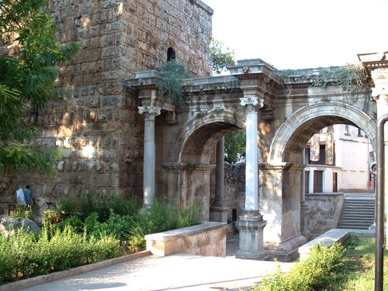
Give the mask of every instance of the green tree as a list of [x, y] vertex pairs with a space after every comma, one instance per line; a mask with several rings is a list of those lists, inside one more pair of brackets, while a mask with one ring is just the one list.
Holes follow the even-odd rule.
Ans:
[[39, 129], [25, 117], [30, 112], [38, 112], [46, 107], [50, 101], [54, 100], [58, 97], [59, 91], [56, 87], [56, 80], [59, 75], [59, 66], [69, 61], [80, 48], [74, 41], [62, 46], [56, 39], [55, 35], [57, 28], [52, 15], [43, 10], [48, 0], [0, 0], [0, 7], [0, 137], [0, 172], [14, 172], [18, 170], [30, 170], [47, 173], [54, 171], [53, 162], [59, 155], [59, 150], [46, 150], [34, 145], [32, 141]]
[[245, 159], [245, 155], [246, 149], [245, 151], [246, 138], [246, 134], [244, 130], [237, 130], [239, 131], [235, 131], [231, 132], [225, 136], [224, 143], [224, 147], [225, 155], [224, 160], [230, 163], [235, 163]]
[[215, 74], [219, 74], [227, 69], [227, 67], [235, 65], [234, 55], [234, 51], [229, 49], [229, 48], [224, 49], [224, 43], [213, 38], [211, 41], [210, 48], [210, 54], [212, 61], [212, 65], [213, 71]]
[[[224, 49], [224, 43], [213, 38], [211, 41], [210, 50], [210, 54], [212, 62], [213, 73], [218, 74], [224, 71], [230, 66], [235, 65], [234, 52], [228, 48]], [[225, 156], [224, 160], [230, 163], [234, 163], [239, 161], [245, 157], [245, 131], [234, 131], [225, 136]]]

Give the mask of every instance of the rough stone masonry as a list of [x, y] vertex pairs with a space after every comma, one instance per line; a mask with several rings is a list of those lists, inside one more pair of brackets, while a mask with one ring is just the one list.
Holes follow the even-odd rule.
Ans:
[[138, 111], [139, 102], [136, 93], [127, 86], [125, 81], [134, 76], [135, 72], [156, 69], [167, 60], [167, 51], [173, 51], [176, 60], [186, 65], [189, 73], [194, 77], [203, 77], [211, 75], [211, 64], [209, 56], [209, 47], [212, 30], [212, 9], [199, 0], [133, 0], [129, 1], [115, 0], [65, 0], [59, 1], [53, 0], [48, 3], [47, 9], [53, 14], [58, 25], [58, 39], [62, 42], [76, 41], [81, 45], [82, 51], [74, 61], [61, 69], [61, 77], [58, 81], [58, 87], [70, 90], [71, 94], [53, 103], [43, 112], [28, 112], [28, 119], [44, 129], [36, 141], [39, 145], [50, 149], [58, 147], [64, 148], [65, 156], [57, 165], [59, 173], [51, 177], [30, 173], [22, 173], [15, 176], [6, 176], [0, 178], [0, 207], [5, 211], [14, 198], [16, 190], [30, 182], [40, 207], [46, 207], [45, 202], [57, 202], [62, 195], [77, 199], [91, 188], [102, 195], [120, 194], [125, 196], [142, 195], [143, 147], [143, 136], [144, 118]]

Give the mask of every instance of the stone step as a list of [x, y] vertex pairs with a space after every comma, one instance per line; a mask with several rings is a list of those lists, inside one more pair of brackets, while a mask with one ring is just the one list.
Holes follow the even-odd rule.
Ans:
[[340, 221], [339, 225], [342, 224], [355, 224], [353, 225], [364, 224], [373, 223], [374, 221], [374, 219], [354, 221], [355, 220], [345, 219]]
[[[359, 219], [374, 219], [375, 217], [376, 216], [372, 213], [373, 214], [368, 214], [362, 213], [364, 214], [358, 214], [357, 217]], [[353, 214], [351, 214], [343, 213], [341, 216], [342, 219], [346, 219], [346, 218], [350, 219], [354, 219], [356, 216]]]
[[368, 220], [357, 221], [344, 219], [339, 222], [339, 225], [344, 224], [350, 224], [359, 225], [370, 224], [368, 223], [372, 224], [374, 221], [374, 219]]
[[344, 225], [338, 226], [338, 229], [353, 229], [364, 230], [368, 230], [369, 228], [372, 224], [367, 226], [365, 225], [360, 225], [362, 226], [354, 225]]
[[338, 225], [338, 228], [343, 229], [369, 229], [370, 226], [373, 225], [375, 218], [375, 201], [374, 197], [368, 198], [357, 199], [357, 197], [351, 198], [346, 197], [344, 202], [343, 209], [342, 209]]

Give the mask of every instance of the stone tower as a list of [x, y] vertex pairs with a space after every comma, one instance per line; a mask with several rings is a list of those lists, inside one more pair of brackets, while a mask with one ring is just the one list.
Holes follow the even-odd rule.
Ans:
[[30, 112], [29, 118], [44, 129], [36, 141], [44, 148], [64, 147], [65, 157], [57, 164], [58, 172], [52, 178], [33, 173], [22, 173], [16, 176], [3, 177], [0, 181], [0, 206], [4, 209], [14, 196], [15, 190], [27, 183], [31, 184], [41, 207], [48, 201], [55, 202], [64, 196], [77, 198], [85, 194], [90, 188], [101, 194], [142, 195], [143, 157], [143, 138], [144, 118], [139, 112], [137, 94], [125, 84], [127, 79], [134, 78], [134, 72], [157, 69], [163, 63], [173, 58], [187, 66], [188, 73], [195, 77], [203, 77], [211, 75], [211, 64], [209, 54], [209, 47], [212, 30], [212, 9], [199, 0], [50, 0], [47, 8], [54, 16], [59, 28], [58, 37], [61, 42], [77, 41], [81, 47], [81, 52], [73, 62], [62, 68], [58, 84], [60, 88], [71, 89], [71, 94], [54, 103], [44, 112]]

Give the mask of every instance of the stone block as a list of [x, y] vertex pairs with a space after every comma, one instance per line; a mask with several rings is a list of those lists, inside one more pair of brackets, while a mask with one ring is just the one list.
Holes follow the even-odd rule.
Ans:
[[167, 256], [176, 253], [183, 253], [206, 256], [226, 256], [226, 234], [227, 226], [225, 223], [211, 222], [206, 222], [201, 224], [193, 226], [159, 233], [151, 234], [145, 236], [147, 248], [149, 250], [156, 256]]

